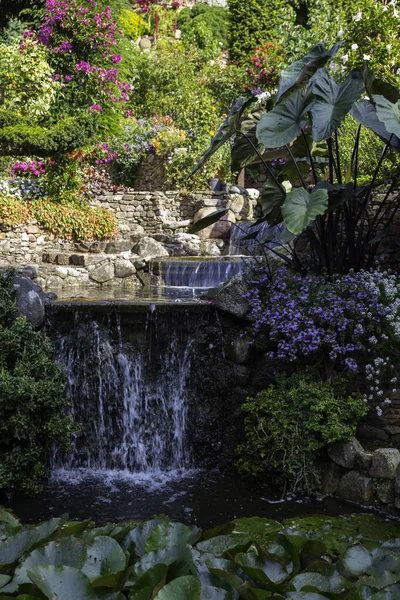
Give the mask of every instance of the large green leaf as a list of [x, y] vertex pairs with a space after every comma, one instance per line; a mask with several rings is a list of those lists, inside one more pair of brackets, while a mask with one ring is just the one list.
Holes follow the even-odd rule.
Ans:
[[364, 99], [353, 104], [350, 113], [357, 122], [360, 123], [375, 133], [386, 143], [390, 141], [390, 147], [396, 152], [400, 151], [400, 140], [396, 135], [392, 135], [388, 133], [383, 122], [379, 120], [375, 107], [369, 100]]
[[400, 99], [395, 103], [393, 103], [382, 95], [374, 95], [373, 98], [376, 108], [377, 115], [380, 121], [384, 124], [385, 128], [389, 134], [393, 134], [400, 138]]
[[55, 518], [36, 526], [25, 526], [23, 530], [0, 541], [0, 566], [5, 566], [13, 564], [17, 560], [26, 552], [49, 537], [61, 527], [66, 518]]
[[202, 584], [201, 589], [201, 597], [200, 595], [201, 600], [238, 600], [239, 596], [238, 592], [232, 588], [229, 592], [228, 590], [214, 586]]
[[15, 516], [10, 509], [6, 509], [6, 508], [0, 505], [0, 522], [12, 527], [18, 527], [21, 525], [19, 520]]
[[104, 536], [98, 536], [87, 549], [87, 557], [81, 571], [92, 581], [96, 580], [101, 577], [119, 573], [125, 569], [127, 565], [127, 557], [117, 541], [112, 538]]
[[145, 553], [151, 552], [160, 549], [175, 546], [190, 544], [192, 545], [198, 541], [201, 535], [201, 530], [196, 527], [189, 527], [181, 523], [165, 522], [155, 527], [145, 544]]
[[159, 591], [165, 583], [168, 569], [168, 566], [163, 564], [157, 564], [146, 571], [136, 582], [130, 589], [129, 596], [129, 600], [139, 600], [139, 593], [143, 593], [143, 590], [147, 590], [148, 596], [149, 597], [153, 594], [154, 590]]
[[367, 65], [366, 65], [363, 72], [366, 91], [370, 99], [374, 95], [378, 94], [383, 96], [395, 104], [400, 98], [400, 92], [397, 88], [392, 85], [377, 78], [375, 76], [369, 69]]
[[321, 69], [314, 77], [311, 89], [315, 97], [315, 101], [311, 107], [312, 123], [312, 133], [314, 141], [318, 142], [329, 138], [338, 127], [348, 113], [354, 101], [358, 99], [365, 89], [362, 72], [358, 70], [352, 71], [344, 81], [338, 86], [330, 74], [326, 69]]
[[371, 556], [367, 549], [360, 544], [352, 546], [347, 550], [345, 554], [338, 562], [338, 569], [343, 575], [357, 577], [366, 571], [372, 564]]
[[292, 142], [300, 133], [302, 128], [306, 125], [307, 121], [306, 116], [312, 105], [314, 98], [309, 94], [305, 97], [300, 89], [297, 92], [292, 94], [286, 101], [276, 106], [269, 112], [264, 114], [261, 118], [257, 126], [256, 133], [258, 142], [262, 144], [267, 148], [279, 148]]
[[162, 588], [156, 595], [154, 600], [201, 600], [201, 583], [196, 577], [189, 575], [187, 576], [179, 577]]
[[282, 71], [275, 103], [277, 104], [283, 100], [286, 96], [295, 91], [305, 87], [313, 75], [322, 67], [326, 64], [328, 60], [334, 56], [344, 42], [342, 41], [337, 43], [329, 50], [327, 50], [325, 44], [321, 42], [312, 47], [308, 52], [305, 57], [300, 60], [295, 62], [286, 69]]
[[303, 188], [297, 188], [288, 193], [281, 209], [284, 221], [287, 228], [292, 234], [301, 234], [317, 216], [325, 213], [328, 208], [328, 191], [323, 189], [314, 190], [310, 193]]
[[190, 174], [192, 175], [197, 172], [218, 149], [234, 135], [236, 130], [239, 126], [240, 120], [246, 108], [256, 101], [255, 97], [246, 98], [240, 97], [232, 107], [227, 117], [216, 134], [212, 139], [209, 147], [203, 155]]
[[235, 137], [233, 145], [231, 149], [231, 167], [233, 171], [237, 171], [254, 162], [259, 160], [258, 154], [253, 148], [246, 137], [250, 139], [261, 155], [264, 153], [265, 149], [264, 145], [258, 143], [256, 135], [256, 128], [262, 116], [265, 112], [265, 109], [260, 109], [243, 116], [238, 129], [242, 134], [237, 133]]
[[111, 593], [99, 590], [92, 587], [88, 578], [79, 570], [71, 567], [61, 566], [38, 566], [28, 571], [29, 576], [32, 581], [49, 600], [78, 600], [124, 600], [124, 595], [117, 593]]
[[246, 553], [240, 553], [235, 556], [235, 563], [249, 576], [259, 585], [266, 589], [274, 589], [277, 585], [281, 584], [288, 579], [293, 570], [293, 565], [289, 564], [282, 558], [276, 555], [270, 554], [269, 558], [265, 552], [263, 556], [254, 552], [248, 552]]
[[281, 224], [283, 219], [281, 209], [286, 197], [286, 193], [283, 195], [281, 190], [277, 186], [275, 182], [269, 177], [264, 187], [261, 196], [261, 203], [263, 215], [270, 226]]
[[165, 522], [165, 519], [152, 519], [142, 523], [127, 533], [121, 541], [120, 544], [123, 549], [129, 551], [130, 555], [140, 557], [144, 554], [146, 541], [151, 534], [154, 528], [160, 524]]
[[130, 587], [136, 583], [148, 570], [156, 565], [161, 564], [168, 566], [177, 563], [182, 571], [187, 570], [188, 566], [192, 564], [192, 554], [189, 548], [181, 545], [182, 546], [170, 547], [145, 554], [133, 565], [133, 571], [130, 576], [130, 581], [127, 582], [126, 586]]
[[245, 549], [249, 544], [249, 537], [246, 533], [241, 535], [221, 535], [201, 542], [196, 545], [196, 549], [202, 552], [213, 554], [218, 557], [222, 557], [228, 550], [231, 553], [237, 550]]
[[328, 596], [324, 596], [318, 593], [314, 592], [305, 591], [305, 592], [301, 591], [297, 591], [295, 592], [289, 592], [285, 594], [285, 599], [290, 600], [326, 600]]
[[326, 189], [329, 195], [328, 204], [328, 211], [330, 212], [341, 206], [350, 200], [355, 193], [354, 183], [342, 184], [332, 184], [325, 180], [317, 183], [313, 190]]

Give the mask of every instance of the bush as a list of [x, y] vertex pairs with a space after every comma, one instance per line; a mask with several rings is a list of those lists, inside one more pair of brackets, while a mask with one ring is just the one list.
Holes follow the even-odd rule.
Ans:
[[119, 23], [125, 35], [135, 41], [143, 35], [150, 34], [150, 30], [147, 24], [143, 18], [138, 14], [131, 10], [127, 9], [123, 9], [119, 16]]
[[40, 491], [47, 469], [46, 465], [54, 442], [67, 449], [70, 443], [73, 430], [71, 419], [64, 415], [69, 405], [64, 394], [65, 378], [63, 373], [56, 363], [51, 342], [39, 332], [35, 331], [25, 318], [17, 316], [11, 272], [1, 272], [0, 277], [0, 407], [1, 414], [0, 427], [0, 487], [8, 491], [18, 491], [33, 493]]
[[192, 44], [196, 44], [200, 51], [203, 58], [207, 60], [215, 58], [222, 50], [227, 48], [228, 28], [228, 13], [224, 8], [205, 4], [200, 4], [191, 8], [186, 8], [179, 12], [177, 22], [178, 28], [182, 30], [183, 40]]
[[29, 220], [29, 208], [26, 203], [6, 193], [0, 192], [0, 227], [2, 226], [6, 228], [12, 228], [25, 223]]
[[288, 377], [282, 376], [277, 378], [276, 384], [263, 391], [255, 398], [249, 398], [242, 407], [246, 414], [245, 421], [246, 442], [238, 449], [241, 455], [238, 464], [241, 471], [253, 475], [267, 475], [279, 482], [289, 491], [311, 493], [319, 488], [320, 480], [316, 453], [328, 443], [349, 439], [355, 432], [358, 420], [367, 412], [366, 406], [360, 397], [345, 397], [345, 386], [340, 380], [333, 383], [314, 380], [309, 377], [296, 374]]

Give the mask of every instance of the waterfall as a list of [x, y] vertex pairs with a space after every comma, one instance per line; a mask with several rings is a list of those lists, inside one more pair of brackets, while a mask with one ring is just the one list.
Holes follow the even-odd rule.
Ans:
[[162, 282], [164, 286], [171, 288], [192, 288], [202, 290], [217, 287], [226, 280], [244, 271], [245, 263], [241, 260], [224, 259], [218, 260], [206, 260], [198, 258], [200, 260], [182, 260], [160, 261]]
[[71, 402], [71, 413], [73, 420], [81, 425], [81, 430], [74, 441], [71, 452], [66, 453], [56, 448], [52, 458], [52, 468], [63, 467], [67, 469], [84, 468], [95, 470], [115, 470], [135, 472], [156, 472], [189, 467], [191, 463], [187, 432], [188, 403], [187, 398], [187, 384], [190, 374], [192, 346], [190, 340], [181, 341], [177, 327], [165, 328], [158, 332], [157, 314], [137, 315], [135, 323], [129, 323], [129, 341], [123, 340], [119, 316], [115, 314], [109, 315], [86, 315], [75, 312], [73, 326], [56, 340], [58, 359], [65, 367], [68, 384], [67, 392]]
[[[266, 240], [269, 240], [267, 245], [273, 247], [281, 245], [280, 240], [280, 236], [284, 229], [284, 225], [270, 226], [265, 222], [254, 228], [255, 221], [240, 222], [237, 226], [232, 227], [230, 236], [229, 253], [230, 256], [241, 255], [253, 256], [262, 255], [265, 250], [262, 243]], [[255, 238], [244, 240], [242, 238], [250, 234], [257, 234]], [[271, 236], [275, 236], [272, 241]]]

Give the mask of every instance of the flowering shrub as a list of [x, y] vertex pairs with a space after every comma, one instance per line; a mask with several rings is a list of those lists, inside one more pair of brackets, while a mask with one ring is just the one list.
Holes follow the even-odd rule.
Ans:
[[284, 57], [283, 48], [276, 43], [267, 42], [255, 49], [251, 58], [251, 67], [248, 67], [247, 72], [250, 79], [250, 84], [252, 89], [260, 88], [265, 91], [273, 90], [277, 88], [280, 75], [280, 71], [284, 63]]
[[0, 227], [12, 228], [27, 222], [29, 219], [29, 206], [24, 202], [3, 191], [0, 182]]
[[123, 9], [119, 16], [119, 24], [125, 35], [135, 41], [142, 36], [150, 33], [150, 29], [144, 19], [138, 14], [132, 10], [127, 9]]
[[69, 101], [74, 105], [90, 106], [92, 110], [101, 110], [106, 106], [111, 106], [116, 103], [127, 103], [130, 84], [119, 79], [119, 70], [116, 65], [121, 62], [122, 56], [116, 51], [121, 33], [116, 20], [112, 18], [110, 6], [99, 10], [96, 0], [46, 0], [43, 24], [40, 33], [40, 41], [47, 47], [51, 62], [57, 70], [55, 77], [62, 82], [66, 108]]
[[58, 91], [60, 87], [60, 83], [54, 79], [54, 71], [47, 62], [45, 49], [36, 41], [31, 41], [26, 47], [25, 51], [21, 53], [19, 43], [8, 45], [0, 44], [0, 106], [7, 111], [16, 111], [20, 115], [27, 115], [32, 119], [36, 119], [44, 116], [48, 113], [54, 102]]
[[320, 477], [317, 462], [317, 452], [328, 443], [349, 439], [355, 432], [358, 420], [366, 413], [367, 408], [360, 397], [346, 396], [344, 381], [324, 382], [301, 375], [295, 374], [289, 377], [282, 376], [278, 377], [276, 383], [260, 393], [256, 398], [248, 398], [242, 407], [245, 413], [245, 442], [238, 449], [241, 457], [238, 463], [240, 470], [251, 475], [265, 475], [282, 484], [291, 492], [315, 492], [320, 486]]
[[267, 348], [267, 355], [271, 358], [294, 363], [301, 367], [314, 367], [320, 370], [325, 379], [336, 373], [345, 373], [351, 382], [351, 373], [358, 373], [366, 376], [362, 388], [364, 402], [390, 404], [390, 397], [395, 388], [394, 369], [391, 358], [400, 339], [400, 281], [389, 273], [377, 271], [350, 273], [342, 276], [306, 275], [297, 274], [284, 267], [273, 273], [264, 265], [258, 265], [251, 269], [247, 275], [249, 290], [245, 296], [249, 302], [254, 323], [253, 328], [254, 343]]

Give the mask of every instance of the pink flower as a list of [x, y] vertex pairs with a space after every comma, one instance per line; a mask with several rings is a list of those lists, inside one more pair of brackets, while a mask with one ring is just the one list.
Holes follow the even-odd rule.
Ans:
[[95, 111], [102, 111], [103, 109], [99, 105], [95, 104], [91, 106], [90, 109], [92, 112]]

